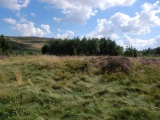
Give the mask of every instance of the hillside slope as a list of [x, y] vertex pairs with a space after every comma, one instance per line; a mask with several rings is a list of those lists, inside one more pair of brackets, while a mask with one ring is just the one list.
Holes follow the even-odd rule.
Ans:
[[51, 39], [52, 38], [48, 38], [32, 37], [16, 37], [11, 36], [7, 37], [9, 38], [11, 44], [12, 50], [17, 51], [24, 52], [31, 51], [39, 53], [41, 52], [41, 49], [45, 43]]
[[72, 120], [83, 120], [87, 119], [96, 120], [159, 120], [160, 116], [160, 62], [160, 58], [154, 59], [131, 58], [117, 57], [70, 57], [40, 56], [24, 56], [22, 57], [13, 57], [5, 58], [1, 57], [0, 64], [0, 119], [5, 120], [21, 119], [22, 120], [30, 120], [34, 119], [41, 120], [55, 120], [59, 119]]

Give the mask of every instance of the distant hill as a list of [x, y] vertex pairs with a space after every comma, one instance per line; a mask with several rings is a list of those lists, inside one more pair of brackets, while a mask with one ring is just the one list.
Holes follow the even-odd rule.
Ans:
[[27, 41], [46, 41], [52, 39], [50, 38], [41, 37], [29, 36], [8, 36], [9, 38], [18, 40]]
[[52, 38], [37, 37], [32, 36], [28, 37], [24, 36], [26, 37], [16, 36], [7, 36], [9, 39], [11, 43], [11, 46], [12, 50], [20, 52], [25, 52], [32, 51], [40, 53], [41, 51], [42, 46], [48, 41]]

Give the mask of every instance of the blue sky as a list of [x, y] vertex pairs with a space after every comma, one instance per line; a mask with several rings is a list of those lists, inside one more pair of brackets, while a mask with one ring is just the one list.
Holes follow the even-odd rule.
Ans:
[[46, 37], [63, 38], [84, 37], [90, 38], [97, 37], [95, 38], [109, 37], [114, 40], [120, 45], [125, 47], [131, 45], [136, 48], [140, 50], [150, 47], [152, 48], [160, 46], [160, 2], [156, 0], [0, 0], [0, 34], [3, 34], [7, 36], [31, 36]]

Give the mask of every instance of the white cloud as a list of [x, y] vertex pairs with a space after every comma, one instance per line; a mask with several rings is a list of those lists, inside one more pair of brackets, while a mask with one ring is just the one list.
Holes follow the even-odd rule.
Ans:
[[115, 30], [123, 33], [132, 34], [145, 34], [150, 32], [151, 31], [150, 28], [156, 26], [160, 26], [160, 19], [157, 15], [159, 12], [160, 14], [160, 6], [158, 6], [159, 2], [154, 3], [156, 4], [152, 4], [146, 3], [142, 5], [142, 10], [139, 14], [137, 11], [135, 18], [134, 16], [133, 18], [123, 13], [121, 13], [119, 12], [114, 15], [110, 18], [111, 24], [114, 26]]
[[32, 17], [36, 17], [35, 13], [30, 13]]
[[30, 0], [0, 0], [0, 6], [6, 8], [13, 10], [21, 10], [19, 9], [24, 8], [28, 6], [30, 2]]
[[46, 35], [51, 33], [50, 30], [50, 26], [48, 25], [41, 24], [41, 28], [36, 28], [34, 22], [28, 21], [27, 20], [23, 18], [23, 21], [21, 18], [20, 22], [15, 22], [17, 21], [11, 18], [5, 18], [4, 21], [12, 25], [12, 30], [16, 30], [21, 34], [19, 35], [26, 36], [35, 36], [42, 37]]
[[50, 27], [49, 25], [41, 24], [41, 27], [47, 34], [51, 34]]
[[117, 43], [125, 48], [127, 47], [125, 46], [132, 46], [138, 49], [138, 50], [142, 50], [151, 47], [149, 48], [154, 48], [159, 46], [160, 44], [160, 36], [158, 36], [155, 38], [150, 39], [146, 40], [136, 38], [132, 38], [126, 35], [124, 35], [121, 40], [117, 41]]
[[18, 30], [16, 31], [21, 32], [19, 33], [23, 36], [40, 36], [40, 37], [44, 36], [44, 34], [43, 30], [42, 30], [39, 28], [35, 28], [34, 23], [32, 22], [26, 22], [28, 23], [24, 23], [22, 24], [18, 23], [14, 26], [16, 27], [13, 27], [13, 30]]
[[22, 11], [18, 11], [17, 13], [16, 11], [16, 16], [20, 18], [24, 18], [28, 16], [27, 14], [23, 13], [20, 12]]
[[111, 7], [118, 6], [129, 6], [133, 4], [136, 0], [39, 0], [39, 1], [47, 3], [52, 5], [57, 9], [61, 9], [63, 14], [67, 15], [66, 16], [65, 18], [59, 18], [53, 17], [54, 20], [58, 22], [77, 22], [83, 24], [89, 19], [93, 16], [95, 16], [96, 15], [98, 11], [97, 10], [99, 9], [104, 10]]
[[140, 18], [139, 15], [136, 16], [132, 18], [129, 16], [123, 13], [117, 12], [119, 13], [117, 13], [110, 18], [110, 26], [112, 26], [113, 27], [115, 32], [117, 32], [129, 34], [142, 34], [149, 33], [150, 31], [150, 27], [148, 23], [146, 23], [140, 24], [142, 23]]
[[118, 38], [120, 37], [115, 33], [113, 28], [112, 27], [111, 25], [110, 27], [110, 22], [105, 19], [98, 19], [97, 22], [98, 24], [94, 31], [93, 31], [86, 35], [86, 37], [91, 38], [100, 38], [104, 37], [108, 38], [109, 37], [113, 39]]
[[114, 39], [114, 38], [118, 38], [118, 34], [133, 34], [137, 35], [150, 33], [151, 31], [150, 27], [160, 26], [160, 19], [157, 14], [160, 13], [160, 9], [159, 2], [157, 2], [153, 4], [146, 3], [142, 5], [142, 10], [139, 14], [138, 11], [134, 17], [129, 17], [131, 16], [119, 12], [114, 14], [109, 20], [105, 19], [98, 19], [97, 22], [97, 26], [94, 31], [92, 31], [88, 34], [85, 36], [92, 37], [110, 37]]
[[156, 44], [155, 42], [156, 46], [156, 47], [160, 47], [160, 36], [158, 36], [155, 38]]
[[58, 32], [63, 32], [65, 30], [61, 30], [59, 27], [58, 30], [57, 28]]
[[[117, 6], [131, 6], [134, 2], [135, 4], [136, 0], [98, 0], [100, 1], [96, 0], [92, 0], [91, 2], [90, 0], [91, 5], [95, 5], [94, 6], [101, 9], [102, 10], [112, 7]], [[82, 1], [85, 2], [85, 0]]]
[[146, 3], [143, 5], [142, 6], [143, 10], [140, 14], [139, 17], [141, 21], [139, 22], [143, 25], [145, 23], [146, 23], [152, 26], [158, 26], [156, 25], [160, 26], [160, 18], [157, 16], [156, 16], [159, 12], [160, 14], [160, 10], [159, 1], [155, 2], [157, 3], [152, 4]]
[[[74, 36], [74, 32], [69, 30], [68, 30], [66, 31], [64, 32], [66, 33], [60, 34], [58, 33], [56, 37], [57, 38], [65, 39], [66, 38], [70, 38]], [[64, 31], [64, 30], [63, 29], [63, 31]]]
[[21, 18], [20, 21], [22, 23], [26, 22], [28, 21], [24, 18]]
[[4, 21], [10, 24], [13, 24], [13, 26], [16, 22], [17, 21], [11, 18], [5, 18]]

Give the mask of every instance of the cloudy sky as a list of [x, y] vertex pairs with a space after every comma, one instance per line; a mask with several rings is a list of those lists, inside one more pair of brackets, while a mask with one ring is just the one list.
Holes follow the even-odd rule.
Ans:
[[81, 38], [85, 36], [85, 37], [90, 38], [97, 37], [95, 38], [109, 37], [114, 40], [115, 40], [117, 44], [124, 46], [131, 45], [136, 48], [140, 50], [144, 49], [149, 47], [152, 48], [160, 46], [160, 2], [156, 0], [0, 0], [0, 33], [9, 36], [33, 36], [44, 37], [65, 38], [67, 37], [72, 38], [77, 36]]

